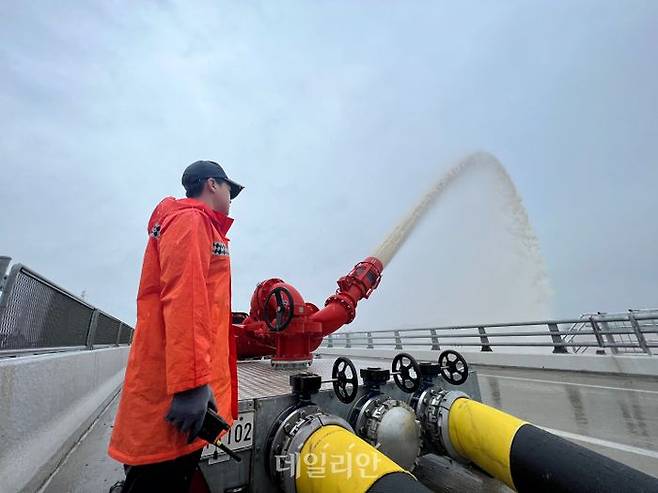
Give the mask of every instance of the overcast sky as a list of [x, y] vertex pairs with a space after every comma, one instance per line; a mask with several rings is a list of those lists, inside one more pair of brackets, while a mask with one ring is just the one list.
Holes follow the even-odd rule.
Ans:
[[[611, 311], [658, 306], [658, 63], [658, 1], [556, 1], [508, 2], [92, 2], [5, 2], [0, 8], [0, 135], [1, 177], [0, 250], [79, 295], [84, 290], [89, 301], [132, 324], [148, 219], [155, 204], [166, 195], [183, 196], [180, 178], [184, 166], [198, 159], [218, 159], [233, 179], [247, 186], [232, 207], [233, 308], [246, 311], [257, 281], [280, 276], [297, 286], [308, 301], [321, 305], [335, 288], [335, 281], [372, 250], [440, 173], [470, 151], [487, 150], [499, 158], [516, 184], [538, 238], [554, 297], [546, 305], [553, 316], [574, 316], [590, 310]], [[377, 293], [361, 307], [354, 327], [384, 328], [421, 323], [481, 322], [537, 316], [541, 310], [525, 310], [527, 286], [513, 263], [500, 261], [513, 242], [503, 222], [491, 219], [491, 209], [505, 216], [490, 176], [464, 176], [391, 264]]]

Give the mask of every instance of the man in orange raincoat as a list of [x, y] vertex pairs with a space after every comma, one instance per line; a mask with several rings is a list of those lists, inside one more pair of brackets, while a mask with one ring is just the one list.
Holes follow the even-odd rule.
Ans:
[[235, 338], [231, 331], [231, 281], [228, 231], [233, 221], [228, 215], [231, 200], [239, 194], [243, 187], [229, 179], [220, 165], [211, 161], [197, 161], [186, 168], [182, 178], [187, 199], [164, 198], [156, 207], [148, 224], [149, 238], [145, 253], [137, 299], [137, 322], [128, 360], [123, 388], [108, 450], [110, 456], [124, 464], [127, 479], [114, 485], [111, 492], [186, 492], [206, 442], [197, 436], [208, 407], [213, 408], [230, 426], [237, 417], [237, 374]]

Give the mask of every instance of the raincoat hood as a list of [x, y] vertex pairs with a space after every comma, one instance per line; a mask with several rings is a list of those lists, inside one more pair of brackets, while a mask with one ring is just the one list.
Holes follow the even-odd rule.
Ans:
[[163, 199], [155, 208], [148, 222], [148, 232], [152, 233], [157, 226], [163, 224], [165, 220], [175, 215], [184, 210], [192, 208], [200, 210], [210, 218], [213, 223], [225, 238], [227, 233], [234, 221], [232, 217], [212, 209], [205, 203], [197, 199], [191, 198], [177, 199], [171, 195]]

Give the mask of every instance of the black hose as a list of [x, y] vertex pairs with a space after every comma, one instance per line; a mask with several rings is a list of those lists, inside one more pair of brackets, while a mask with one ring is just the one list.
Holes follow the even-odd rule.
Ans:
[[521, 493], [531, 492], [536, 493], [589, 493], [658, 493], [658, 479], [583, 447], [526, 423], [516, 433], [511, 446], [510, 457], [511, 474], [517, 491]]
[[411, 474], [403, 472], [393, 472], [380, 477], [367, 491], [367, 493], [432, 493], [431, 490], [415, 479]]

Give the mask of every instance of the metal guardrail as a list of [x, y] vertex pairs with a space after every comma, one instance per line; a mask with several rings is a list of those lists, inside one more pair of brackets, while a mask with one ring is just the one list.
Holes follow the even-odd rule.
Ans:
[[[569, 342], [573, 341], [578, 338], [580, 332], [593, 324], [598, 326], [603, 337], [612, 342], [620, 342], [639, 343], [630, 347], [611, 347], [611, 352], [615, 354], [624, 353], [638, 353], [647, 352], [645, 347], [642, 343], [646, 341], [647, 336], [642, 336], [641, 330], [651, 325], [658, 330], [658, 309], [642, 309], [638, 310], [628, 310], [628, 313], [589, 313], [581, 315], [579, 323], [573, 325], [569, 331], [571, 334], [565, 338]], [[591, 349], [586, 346], [574, 346], [572, 351], [577, 354]], [[621, 330], [616, 337], [610, 334], [612, 330]], [[652, 342], [651, 335], [648, 342]], [[638, 340], [638, 332], [641, 336]], [[600, 316], [605, 316], [601, 320]], [[613, 320], [618, 318], [622, 320]]]
[[100, 310], [20, 263], [14, 264], [7, 275], [5, 274], [10, 258], [0, 256], [0, 339], [0, 357], [97, 348], [131, 343], [134, 330], [130, 326]]
[[480, 347], [481, 351], [490, 352], [496, 347], [552, 347], [555, 354], [578, 353], [594, 348], [599, 354], [608, 350], [615, 355], [621, 352], [635, 352], [651, 356], [658, 345], [658, 310], [631, 310], [624, 314], [588, 314], [586, 318], [470, 325], [374, 331], [358, 331], [334, 333], [324, 338], [321, 348], [342, 347], [389, 348], [400, 350], [410, 347], [417, 349], [423, 347], [433, 350], [440, 350], [442, 345], [451, 346]]

